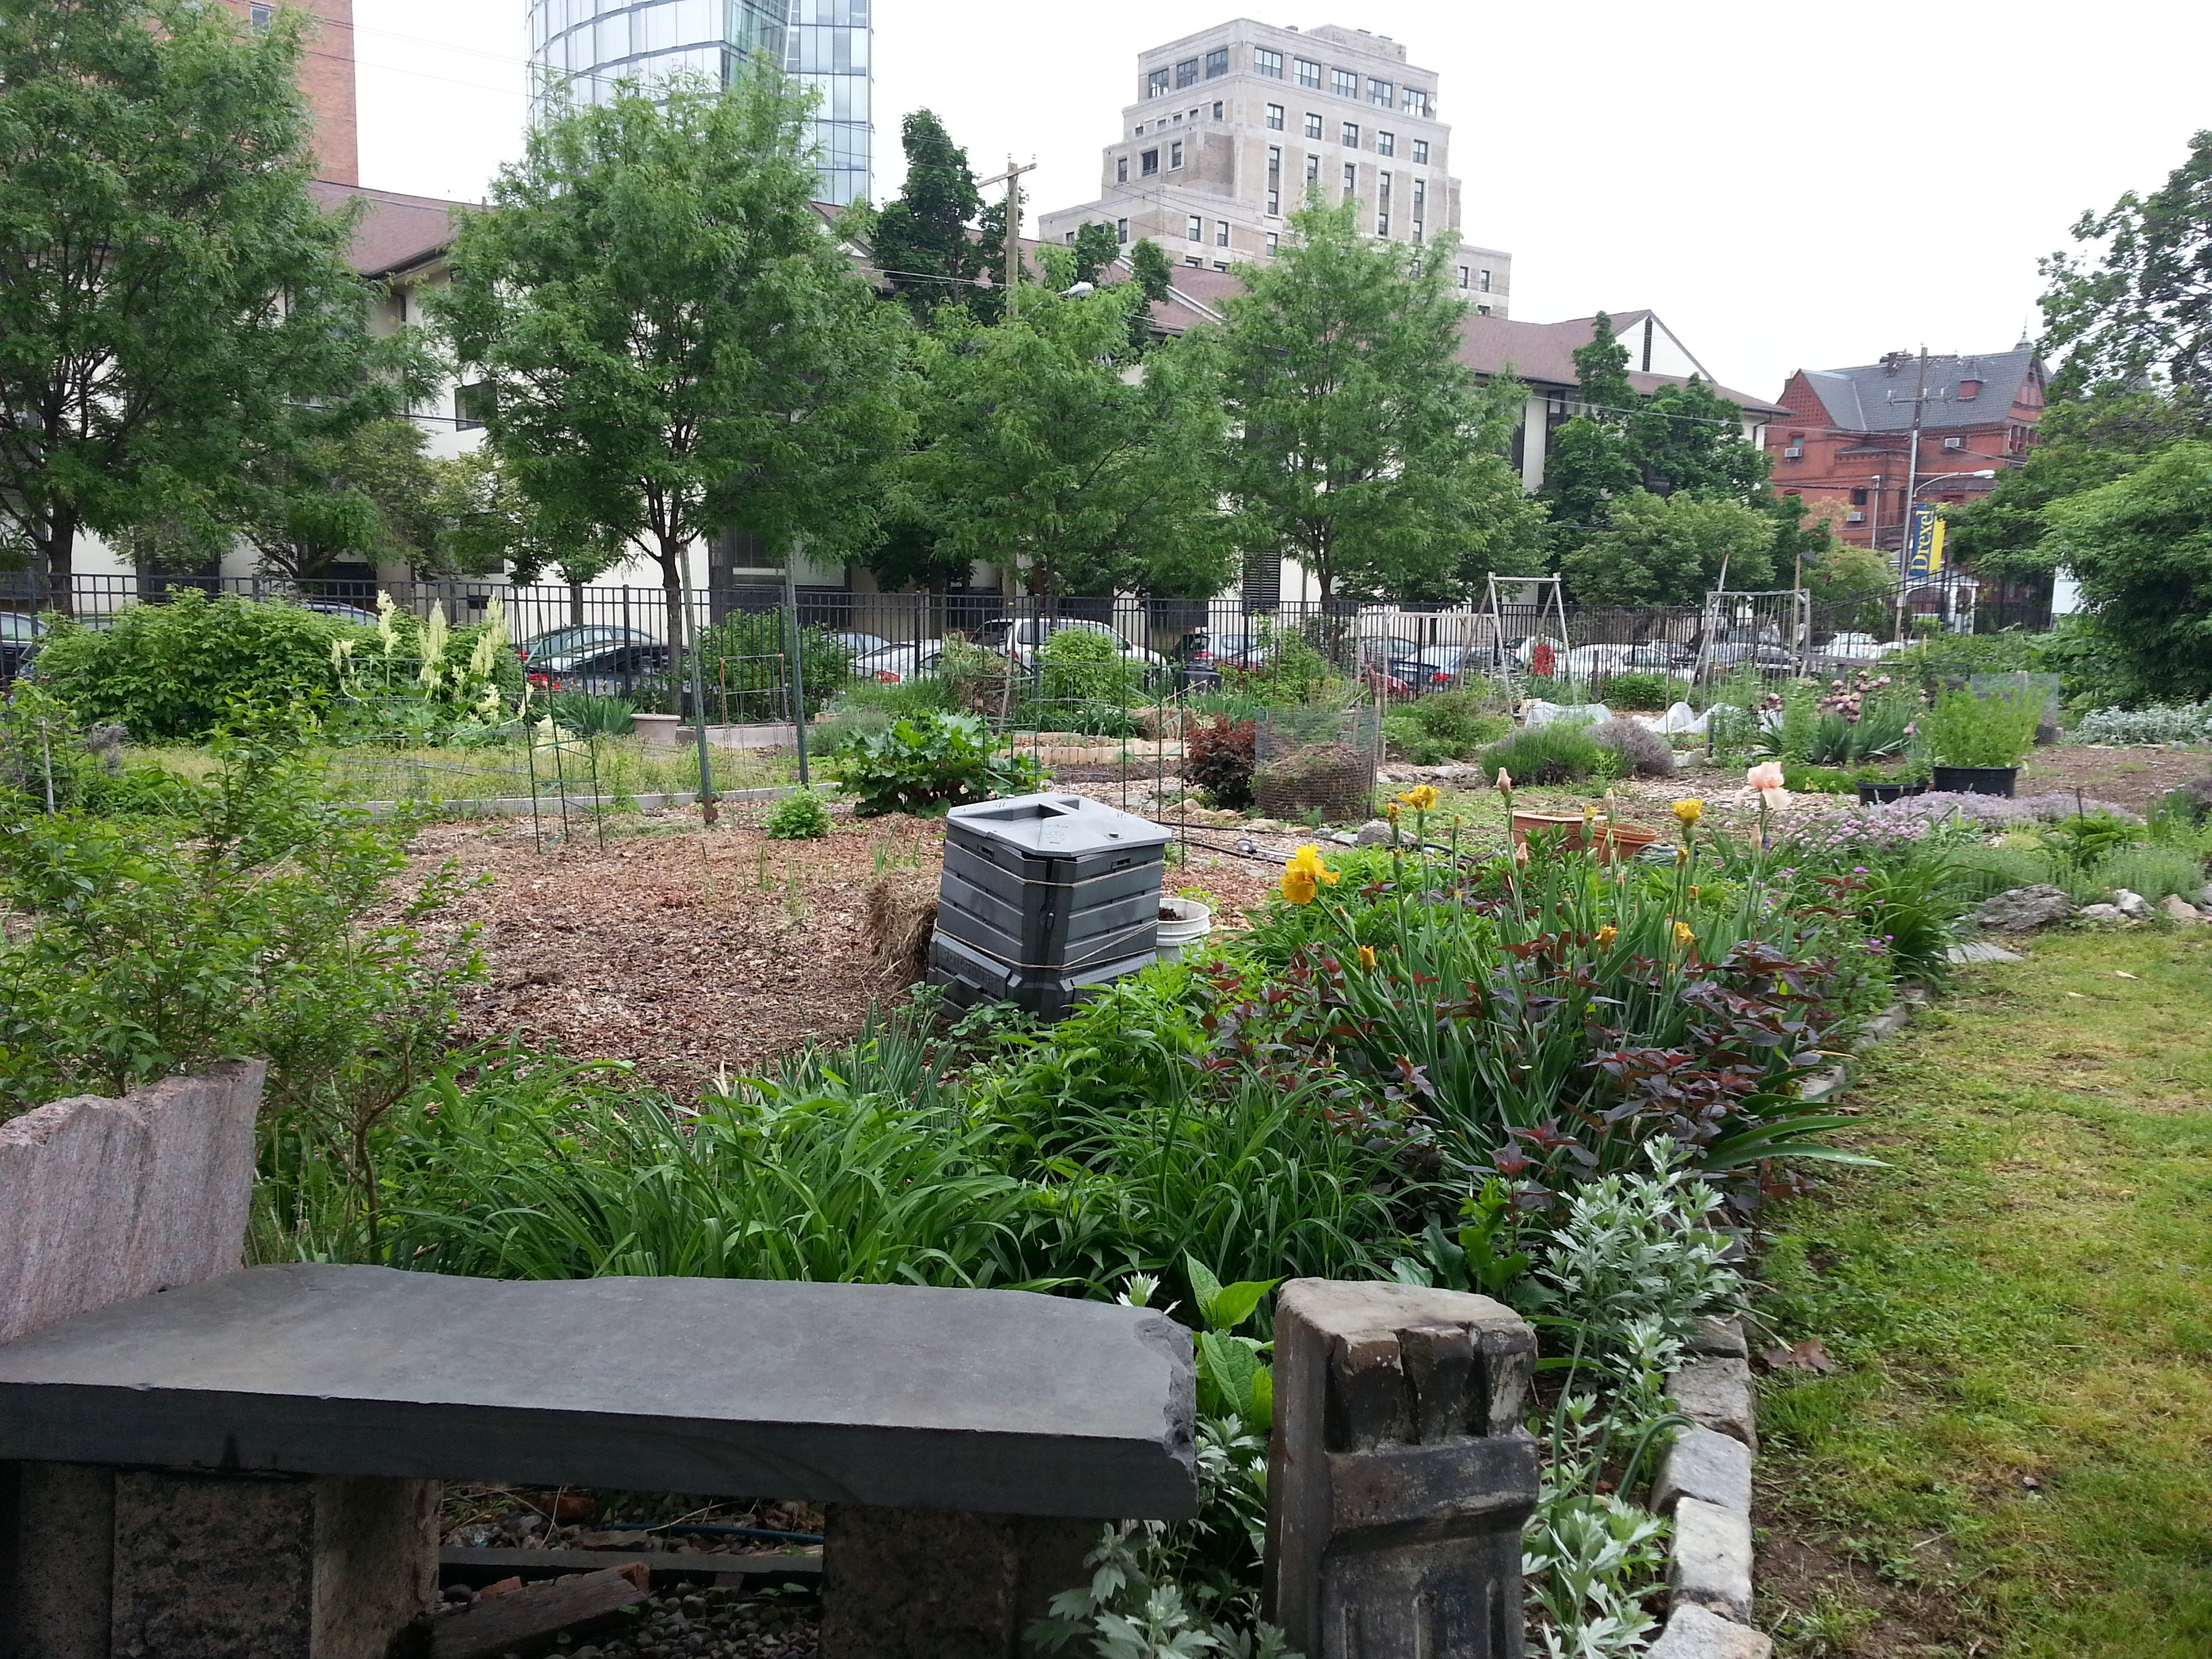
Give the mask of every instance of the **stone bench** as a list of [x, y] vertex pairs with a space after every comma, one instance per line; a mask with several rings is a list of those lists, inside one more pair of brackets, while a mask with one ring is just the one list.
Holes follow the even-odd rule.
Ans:
[[553, 1283], [470, 1280], [373, 1268], [301, 1265], [250, 1270], [89, 1311], [0, 1346], [0, 1460], [16, 1460], [13, 1494], [0, 1500], [0, 1598], [14, 1609], [0, 1656], [381, 1659], [420, 1618], [434, 1580], [434, 1481], [460, 1480], [808, 1499], [828, 1504], [823, 1655], [1012, 1656], [1019, 1628], [1074, 1583], [1097, 1520], [1193, 1515], [1193, 1373], [1188, 1335], [1157, 1312], [1024, 1293], [738, 1280], [613, 1279]]

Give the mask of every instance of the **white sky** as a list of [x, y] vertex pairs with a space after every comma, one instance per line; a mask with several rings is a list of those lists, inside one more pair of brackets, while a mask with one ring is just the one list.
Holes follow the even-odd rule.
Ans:
[[[2203, 0], [1923, 3], [1876, 0], [1846, 8], [1740, 0], [1589, 0], [1498, 7], [1364, 0], [1328, 9], [1241, 13], [1308, 27], [1334, 21], [1407, 41], [1414, 64], [1435, 70], [1464, 193], [1463, 234], [1514, 253], [1513, 315], [1536, 321], [1652, 307], [1725, 384], [1772, 397], [1792, 368], [1869, 362], [1887, 349], [1986, 350], [2008, 348], [2033, 314], [2039, 256], [2063, 246], [2079, 212], [2162, 183], [2197, 130], [2212, 125], [2212, 5]], [[1100, 154], [1134, 92], [1136, 52], [1241, 12], [1146, 0], [1103, 6], [1031, 0], [875, 0], [877, 199], [898, 189], [900, 116], [921, 104], [936, 110], [981, 175], [1000, 171], [1008, 153], [1038, 162], [1030, 205], [1070, 206], [1097, 197]], [[517, 154], [525, 88], [523, 0], [356, 0], [363, 182], [422, 194], [478, 199], [497, 165]]]

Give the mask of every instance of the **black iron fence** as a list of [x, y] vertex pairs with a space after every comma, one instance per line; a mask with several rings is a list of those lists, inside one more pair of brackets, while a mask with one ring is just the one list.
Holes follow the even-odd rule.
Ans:
[[[749, 718], [789, 718], [788, 661], [804, 648], [808, 674], [892, 682], [937, 673], [947, 641], [963, 640], [1033, 671], [1053, 633], [1074, 626], [1110, 635], [1152, 686], [1205, 684], [1273, 672], [1286, 663], [1316, 662], [1395, 699], [1485, 681], [1552, 680], [1592, 690], [1622, 672], [1708, 680], [1747, 671], [1771, 679], [1877, 657], [1884, 646], [1936, 629], [1981, 632], [2050, 625], [2048, 603], [1984, 604], [1972, 580], [1948, 575], [1830, 606], [1776, 605], [1774, 595], [1717, 595], [1704, 605], [1674, 607], [1404, 606], [1333, 600], [1251, 603], [1242, 598], [1054, 597], [984, 592], [881, 593], [763, 585], [720, 586], [692, 593], [690, 637], [743, 639], [742, 649], [705, 668], [709, 704]], [[0, 680], [12, 678], [58, 612], [97, 629], [133, 606], [170, 602], [186, 591], [301, 605], [351, 622], [373, 623], [380, 597], [418, 617], [438, 606], [456, 627], [483, 622], [496, 605], [533, 680], [544, 689], [637, 697], [665, 696], [671, 676], [669, 596], [659, 587], [508, 584], [501, 580], [297, 581], [267, 576], [227, 578], [146, 574], [75, 576], [63, 592], [15, 576], [1, 597]], [[806, 688], [810, 709], [836, 686], [820, 683]]]

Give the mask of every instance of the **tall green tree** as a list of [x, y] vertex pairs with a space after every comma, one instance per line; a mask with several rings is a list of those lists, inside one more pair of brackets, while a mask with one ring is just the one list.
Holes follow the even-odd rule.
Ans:
[[1564, 556], [1560, 569], [1577, 603], [1610, 605], [1686, 605], [1698, 603], [1725, 578], [1732, 589], [1759, 589], [1772, 586], [1774, 525], [1770, 517], [1739, 501], [1710, 499], [1686, 493], [1664, 497], [1638, 489], [1611, 503], [1607, 529]]
[[720, 91], [689, 80], [644, 92], [624, 86], [603, 104], [557, 110], [530, 133], [523, 161], [501, 171], [489, 210], [461, 222], [452, 258], [453, 282], [438, 313], [459, 358], [486, 382], [485, 441], [545, 520], [636, 548], [657, 564], [669, 605], [672, 647], [685, 645], [680, 597], [688, 551], [724, 530], [747, 531], [776, 550], [807, 542], [827, 556], [852, 554], [873, 538], [878, 471], [905, 442], [904, 316], [878, 303], [812, 209], [816, 173], [801, 152], [808, 106], [769, 67], [753, 64]]
[[1073, 276], [1075, 282], [1097, 283], [1105, 271], [1120, 256], [1120, 247], [1114, 225], [1095, 220], [1079, 228], [1073, 246]]
[[514, 474], [489, 447], [428, 464], [430, 483], [426, 506], [436, 528], [429, 568], [441, 574], [482, 575], [503, 571], [518, 585], [533, 584], [551, 572], [570, 587], [572, 620], [583, 622], [582, 588], [628, 556], [628, 546], [593, 526], [557, 520], [521, 489]]
[[2122, 695], [2148, 700], [2192, 702], [2212, 697], [2212, 443], [2191, 441], [2170, 446], [2120, 479], [2058, 501], [2045, 510], [2053, 557], [2072, 569], [2091, 616], [2094, 635], [2108, 659], [2123, 668]]
[[1218, 495], [1224, 419], [1211, 352], [1204, 341], [1182, 342], [1151, 353], [1139, 368], [1128, 344], [1128, 316], [1143, 300], [1133, 284], [1119, 284], [1077, 298], [1030, 289], [1015, 318], [993, 328], [949, 314], [916, 347], [921, 369], [921, 446], [908, 466], [908, 497], [921, 507], [933, 567], [962, 568], [972, 559], [993, 563], [1040, 594], [1144, 593], [1178, 597], [1210, 596], [1225, 582], [1234, 562]]
[[2096, 246], [2084, 253], [2054, 252], [2041, 263], [2048, 285], [2041, 301], [2045, 326], [2043, 350], [2064, 359], [2053, 383], [2054, 396], [2070, 398], [2100, 388], [2163, 391], [2203, 431], [2212, 434], [2212, 129], [2196, 133], [2187, 157], [2160, 188], [2144, 198], [2129, 191], [2106, 213], [2084, 213], [2071, 229], [2075, 241]]
[[1591, 339], [1572, 353], [1583, 410], [1553, 432], [1547, 445], [1545, 483], [1541, 493], [1549, 510], [1548, 539], [1555, 562], [1603, 530], [1612, 501], [1640, 487], [1641, 477], [1626, 441], [1627, 421], [1638, 399], [1628, 378], [1628, 353], [1614, 334], [1610, 316], [1601, 310], [1594, 318]]
[[1769, 456], [1744, 435], [1741, 406], [1717, 394], [1694, 374], [1684, 382], [1664, 384], [1637, 399], [1626, 423], [1626, 447], [1648, 490], [1666, 495], [1684, 491], [1749, 503], [1760, 494], [1772, 468]]
[[1170, 295], [1174, 268], [1164, 251], [1149, 238], [1138, 240], [1131, 250], [1133, 278], [1150, 303], [1164, 302]]
[[344, 263], [349, 221], [322, 211], [307, 197], [311, 131], [295, 87], [301, 40], [298, 14], [281, 9], [266, 31], [242, 33], [220, 9], [179, 0], [8, 0], [0, 6], [0, 554], [41, 569], [65, 605], [80, 530], [127, 542], [133, 532], [167, 524], [191, 541], [212, 541], [222, 492], [254, 436], [277, 424], [294, 399], [327, 394], [346, 384], [369, 291]]
[[1227, 392], [1236, 431], [1226, 477], [1241, 550], [1294, 558], [1312, 573], [1322, 593], [1444, 600], [1462, 592], [1471, 575], [1486, 569], [1522, 571], [1535, 559], [1542, 508], [1528, 500], [1504, 454], [1525, 393], [1510, 380], [1483, 385], [1457, 360], [1464, 304], [1447, 284], [1448, 249], [1421, 250], [1359, 234], [1357, 203], [1334, 209], [1312, 205], [1294, 215], [1279, 257], [1265, 266], [1239, 268], [1244, 292], [1224, 301], [1230, 325], [1220, 337]]
[[983, 206], [964, 149], [954, 144], [939, 118], [925, 108], [905, 117], [902, 134], [908, 173], [900, 195], [878, 214], [870, 238], [876, 263], [923, 322], [936, 307], [951, 302], [968, 306], [975, 294], [973, 284], [987, 267], [975, 228]]

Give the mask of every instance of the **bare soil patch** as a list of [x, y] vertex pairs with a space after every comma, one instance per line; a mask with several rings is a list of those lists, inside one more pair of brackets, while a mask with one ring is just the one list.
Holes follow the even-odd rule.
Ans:
[[2062, 744], [2034, 750], [2022, 768], [2017, 791], [2022, 795], [2081, 791], [2085, 799], [2101, 799], [2141, 813], [2166, 793], [2192, 778], [2212, 773], [2212, 747], [2099, 746]]

